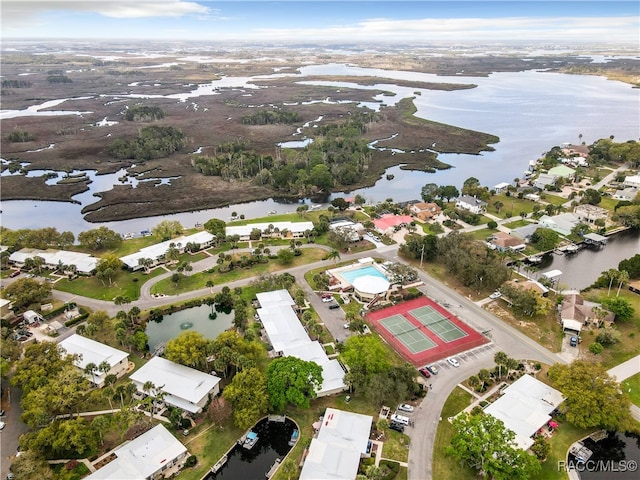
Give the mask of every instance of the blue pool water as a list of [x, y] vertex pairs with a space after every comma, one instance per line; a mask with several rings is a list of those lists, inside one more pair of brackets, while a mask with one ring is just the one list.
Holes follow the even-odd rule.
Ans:
[[372, 266], [368, 266], [354, 270], [340, 272], [339, 275], [343, 277], [347, 282], [352, 283], [357, 278], [364, 276], [374, 276], [382, 278], [388, 281], [388, 278], [376, 268]]

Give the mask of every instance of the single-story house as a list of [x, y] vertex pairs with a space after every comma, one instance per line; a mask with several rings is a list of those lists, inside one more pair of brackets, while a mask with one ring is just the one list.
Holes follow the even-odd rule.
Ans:
[[491, 415], [503, 422], [506, 428], [514, 432], [516, 446], [526, 451], [532, 446], [534, 442], [532, 437], [552, 419], [550, 415], [564, 400], [562, 393], [529, 375], [525, 374], [505, 389], [499, 398], [484, 409], [485, 414]]
[[525, 241], [517, 236], [513, 235], [503, 232], [494, 233], [490, 242], [497, 250], [501, 252], [510, 251], [520, 251], [526, 249]]
[[312, 361], [321, 366], [323, 379], [322, 384], [316, 394], [320, 396], [326, 396], [343, 391], [347, 388], [344, 382], [345, 371], [336, 359], [329, 359], [324, 349], [318, 341], [312, 341], [292, 308], [295, 303], [288, 291], [283, 289], [275, 291], [257, 293], [256, 297], [261, 307], [256, 310], [275, 354], [286, 356], [292, 356], [307, 361]]
[[558, 177], [566, 179], [570, 179], [574, 178], [575, 174], [575, 170], [565, 165], [559, 165], [548, 170], [548, 174]]
[[572, 230], [580, 221], [578, 217], [573, 213], [565, 213], [553, 216], [543, 215], [539, 220], [539, 226], [551, 229], [564, 236], [570, 235]]
[[462, 209], [470, 211], [476, 214], [480, 214], [486, 211], [487, 203], [475, 197], [466, 195], [457, 198], [455, 206]]
[[536, 194], [532, 193], [530, 193], [524, 195], [524, 199], [532, 201], [537, 202], [540, 200], [540, 196]]
[[586, 158], [589, 156], [589, 147], [586, 145], [574, 145], [569, 143], [565, 143], [562, 147], [562, 152], [566, 155], [575, 155], [580, 156]]
[[365, 230], [363, 224], [354, 222], [348, 219], [338, 219], [340, 220], [330, 221], [329, 224], [329, 229], [338, 233], [344, 234], [347, 239], [351, 242], [355, 242], [359, 241], [362, 237], [362, 232]]
[[640, 191], [636, 188], [629, 187], [621, 190], [617, 190], [612, 193], [612, 198], [618, 200], [624, 200], [631, 201], [635, 199], [638, 195]]
[[286, 238], [288, 237], [299, 238], [303, 237], [306, 231], [312, 231], [314, 228], [313, 222], [308, 221], [302, 222], [280, 221], [282, 222], [267, 222], [253, 223], [237, 226], [227, 226], [225, 230], [226, 236], [238, 235], [241, 241], [246, 241], [250, 240], [251, 233], [256, 229], [262, 231], [262, 236], [269, 237], [281, 237]]
[[114, 452], [116, 458], [104, 466], [88, 476], [84, 480], [138, 480], [155, 479], [169, 477], [179, 471], [189, 454], [186, 447], [169, 432], [163, 425], [159, 424], [136, 438], [119, 446]]
[[545, 190], [547, 186], [551, 186], [555, 184], [558, 178], [557, 176], [547, 173], [543, 173], [533, 180], [533, 186], [541, 190]]
[[155, 356], [139, 369], [133, 373], [130, 377], [140, 393], [147, 394], [143, 387], [146, 382], [152, 382], [155, 387], [165, 393], [164, 402], [192, 413], [199, 413], [204, 407], [211, 397], [219, 393], [220, 378], [173, 362], [161, 357]]
[[530, 241], [532, 235], [541, 225], [534, 223], [530, 223], [530, 224], [519, 227], [511, 230], [511, 234], [524, 239], [526, 241]]
[[441, 214], [442, 210], [438, 204], [431, 202], [427, 203], [423, 202], [417, 202], [419, 203], [412, 204], [409, 208], [410, 212], [416, 216], [419, 220], [423, 221], [427, 221]]
[[[604, 321], [606, 323], [610, 323], [614, 321], [615, 316], [612, 312], [602, 309], [601, 304], [584, 300], [578, 291], [572, 290], [562, 292], [563, 296], [560, 312], [560, 317], [564, 332], [569, 331], [580, 332], [584, 326], [587, 326], [594, 322]], [[598, 317], [596, 312], [600, 312]]]
[[[74, 334], [60, 342], [59, 345], [68, 355], [77, 355], [74, 363], [77, 368], [83, 372], [85, 372], [85, 376], [96, 386], [102, 388], [104, 384], [106, 376], [112, 374], [119, 378], [123, 376], [127, 371], [128, 365], [128, 353], [80, 335]], [[90, 373], [85, 371], [88, 364], [96, 365], [96, 369]], [[109, 365], [109, 370], [105, 371], [98, 368], [105, 362]]]
[[640, 188], [640, 175], [632, 175], [630, 176], [626, 176], [624, 180], [623, 184], [625, 187], [634, 188]]
[[174, 244], [180, 253], [184, 253], [185, 249], [188, 244], [193, 244], [198, 245], [201, 250], [210, 247], [214, 243], [216, 236], [206, 231], [201, 231], [194, 234], [186, 236], [182, 236], [146, 247], [141, 249], [138, 252], [119, 258], [127, 267], [133, 271], [139, 270], [145, 267], [140, 263], [140, 259], [150, 259], [152, 262], [150, 266], [155, 266], [164, 261], [165, 255], [171, 244]]
[[535, 292], [539, 294], [544, 297], [548, 295], [549, 289], [543, 285], [539, 282], [535, 280], [528, 279], [523, 281], [513, 279], [515, 280], [509, 280], [506, 284], [514, 288], [523, 290], [527, 290]]
[[388, 213], [380, 216], [380, 218], [374, 219], [373, 222], [375, 226], [377, 231], [384, 235], [393, 233], [393, 231], [397, 228], [409, 225], [413, 220], [412, 216], [406, 215], [396, 215]]
[[492, 187], [492, 190], [495, 191], [496, 194], [502, 193], [503, 191], [507, 190], [510, 185], [511, 184], [506, 182], [502, 182], [498, 184], [497, 184]]
[[318, 426], [318, 433], [312, 440], [299, 477], [300, 480], [317, 480], [321, 479], [352, 480], [356, 478], [361, 457], [366, 456], [373, 418], [369, 416], [340, 410], [328, 407]]
[[561, 158], [560, 160], [564, 165], [568, 165], [574, 167], [588, 167], [588, 163], [584, 157], [580, 156], [577, 156], [573, 157]]
[[601, 219], [606, 221], [608, 214], [608, 210], [604, 208], [593, 205], [587, 204], [582, 204], [575, 207], [573, 212], [581, 222], [593, 223], [597, 220]]
[[44, 250], [28, 248], [24, 248], [15, 252], [10, 255], [8, 261], [13, 264], [21, 268], [25, 265], [26, 260], [30, 258], [39, 257], [43, 258], [45, 262], [43, 266], [48, 269], [56, 269], [61, 265], [75, 265], [77, 274], [90, 275], [95, 272], [99, 258], [94, 257], [89, 254], [62, 250], [48, 249]]
[[3, 317], [7, 316], [12, 313], [11, 309], [13, 305], [12, 302], [6, 299], [2, 298], [0, 298], [0, 318], [5, 318]]

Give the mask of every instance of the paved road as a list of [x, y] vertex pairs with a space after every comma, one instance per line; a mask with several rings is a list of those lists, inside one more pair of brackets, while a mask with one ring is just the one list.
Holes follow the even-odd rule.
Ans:
[[18, 437], [27, 431], [28, 427], [20, 421], [19, 417], [22, 413], [19, 403], [21, 394], [20, 389], [3, 384], [1, 388], [3, 391], [1, 407], [6, 413], [2, 420], [7, 424], [0, 434], [0, 450], [1, 454], [0, 461], [0, 478], [5, 479], [10, 467], [12, 458], [17, 451], [18, 441]]

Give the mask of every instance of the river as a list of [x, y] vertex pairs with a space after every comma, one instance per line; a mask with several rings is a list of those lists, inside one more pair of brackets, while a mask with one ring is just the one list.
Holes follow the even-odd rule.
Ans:
[[[430, 173], [402, 170], [398, 165], [388, 170], [395, 178], [389, 181], [383, 176], [374, 186], [346, 193], [350, 195], [361, 194], [370, 202], [392, 198], [398, 202], [419, 198], [421, 188], [425, 183], [451, 184], [460, 187], [466, 178], [473, 176], [489, 187], [522, 176], [530, 160], [536, 159], [552, 147], [567, 142], [578, 142], [579, 137], [588, 144], [611, 135], [618, 141], [637, 140], [640, 133], [638, 110], [640, 91], [620, 82], [609, 81], [602, 77], [573, 75], [534, 71], [495, 73], [485, 77], [442, 77], [412, 72], [388, 71], [334, 64], [302, 67], [302, 75], [368, 75], [431, 82], [476, 83], [478, 88], [453, 91], [428, 90], [396, 86], [386, 83], [374, 86], [358, 86], [364, 89], [381, 89], [394, 92], [395, 96], [381, 95], [365, 105], [372, 107], [394, 104], [403, 98], [414, 97], [418, 116], [439, 122], [487, 132], [500, 137], [500, 142], [494, 145], [495, 151], [474, 155], [442, 154], [438, 158], [452, 165], [452, 169]], [[94, 192], [109, 189], [117, 180], [115, 174], [90, 184], [91, 190], [76, 197], [81, 205], [62, 202], [26, 201], [3, 201], [1, 224], [11, 229], [55, 226], [59, 231], [70, 230], [76, 234], [97, 226], [84, 220], [80, 212], [82, 207], [95, 201]], [[106, 223], [102, 224], [123, 234], [147, 229], [168, 218], [178, 220], [187, 228], [214, 217], [227, 219], [234, 211], [249, 218], [263, 215], [268, 211], [293, 212], [300, 203], [285, 203], [272, 199], [222, 208]], [[221, 86], [246, 86], [251, 78], [223, 78]], [[199, 88], [188, 94], [189, 98], [211, 94], [216, 90], [208, 86]], [[181, 101], [180, 94], [165, 96]], [[412, 154], [399, 152], [398, 159]], [[328, 201], [345, 193], [329, 196]]]

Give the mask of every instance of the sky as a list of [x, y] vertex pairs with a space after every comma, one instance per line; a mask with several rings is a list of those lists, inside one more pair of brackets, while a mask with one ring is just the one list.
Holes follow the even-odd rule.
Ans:
[[20, 39], [123, 39], [188, 40], [231, 42], [306, 43], [506, 43], [515, 41], [572, 44], [581, 43], [640, 44], [640, 1], [563, 1], [457, 0], [369, 1], [283, 0], [279, 1], [117, 0], [0, 0], [1, 40]]

